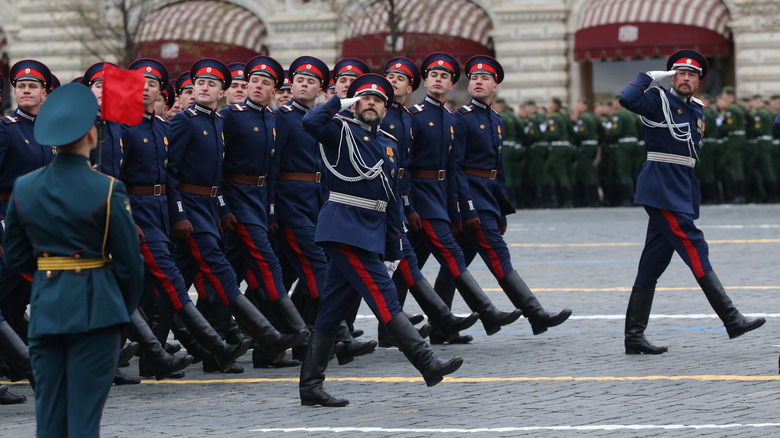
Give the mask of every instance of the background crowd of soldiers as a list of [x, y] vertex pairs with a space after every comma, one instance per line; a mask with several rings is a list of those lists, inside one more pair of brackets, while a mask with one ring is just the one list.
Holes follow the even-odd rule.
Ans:
[[[587, 99], [580, 99], [570, 111], [555, 97], [543, 107], [532, 100], [526, 100], [517, 108], [512, 108], [500, 99], [494, 106], [502, 115], [505, 130], [504, 153], [507, 187], [510, 198], [516, 208], [532, 208], [626, 206], [633, 205], [634, 185], [647, 155], [642, 140], [642, 122], [636, 115], [621, 107], [616, 96], [613, 100], [596, 102], [591, 112]], [[768, 101], [761, 94], [737, 100], [734, 87], [726, 86], [717, 98], [707, 95], [699, 96], [705, 104], [703, 155], [696, 166], [696, 173], [701, 183], [702, 202], [706, 204], [754, 202], [758, 203], [777, 202], [780, 198], [777, 175], [780, 170], [780, 136], [772, 130], [772, 122], [780, 110], [780, 95], [773, 95]]]

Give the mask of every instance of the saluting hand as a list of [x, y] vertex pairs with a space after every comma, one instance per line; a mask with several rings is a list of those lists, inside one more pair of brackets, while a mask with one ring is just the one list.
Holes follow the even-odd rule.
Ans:
[[185, 219], [173, 223], [172, 228], [171, 237], [174, 239], [188, 239], [194, 230], [192, 225], [190, 221]]
[[349, 108], [355, 103], [360, 100], [360, 97], [354, 97], [350, 98], [342, 99], [340, 100], [341, 104], [341, 111], [343, 111]]
[[237, 221], [235, 217], [232, 213], [228, 212], [220, 217], [220, 227], [223, 232], [232, 232], [236, 230]]
[[135, 227], [138, 238], [139, 244], [141, 244], [145, 243], [145, 235], [141, 228], [137, 225]]
[[419, 214], [414, 211], [406, 216], [407, 221], [409, 230], [414, 231], [419, 231], [422, 227], [421, 220]]
[[667, 77], [671, 77], [671, 76], [675, 75], [676, 71], [675, 70], [672, 70], [668, 71], [650, 71], [646, 72], [653, 80], [654, 82], [658, 82]]

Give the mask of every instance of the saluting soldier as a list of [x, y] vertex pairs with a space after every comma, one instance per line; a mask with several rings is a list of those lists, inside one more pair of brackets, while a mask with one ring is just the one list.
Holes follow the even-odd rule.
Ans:
[[82, 84], [67, 84], [52, 94], [41, 108], [35, 130], [36, 145], [57, 146], [60, 152], [50, 165], [21, 177], [15, 182], [7, 217], [4, 245], [6, 263], [13, 269], [33, 277], [29, 333], [30, 350], [36, 384], [36, 405], [37, 435], [43, 437], [72, 436], [98, 436], [102, 410], [111, 387], [119, 350], [122, 326], [129, 322], [129, 315], [136, 309], [143, 286], [143, 265], [128, 198], [123, 183], [91, 169], [88, 159], [90, 150], [98, 146], [94, 119], [98, 106], [95, 96]]
[[172, 226], [171, 235], [175, 239], [174, 258], [188, 287], [200, 273], [209, 293], [217, 297], [230, 311], [244, 330], [263, 346], [274, 363], [282, 358], [285, 350], [303, 341], [307, 333], [303, 331], [290, 335], [283, 335], [276, 331], [261, 313], [239, 290], [234, 270], [226, 259], [220, 245], [220, 223], [230, 211], [220, 194], [220, 186], [224, 153], [223, 117], [216, 110], [218, 101], [230, 84], [231, 76], [226, 66], [218, 60], [205, 58], [194, 63], [191, 69], [191, 78], [194, 84], [195, 103], [175, 116], [171, 123], [167, 186], [169, 215]]
[[[313, 108], [303, 118], [303, 128], [324, 146], [323, 158], [330, 174], [330, 194], [319, 215], [315, 239], [324, 249], [331, 261], [328, 272], [328, 284], [324, 291], [307, 353], [302, 366], [299, 387], [302, 405], [345, 406], [349, 401], [332, 397], [322, 389], [326, 369], [340, 323], [362, 297], [397, 342], [405, 356], [421, 373], [428, 386], [436, 385], [447, 375], [457, 370], [463, 362], [460, 357], [446, 361], [438, 359], [407, 318], [398, 302], [395, 287], [389, 275], [397, 266], [402, 256], [400, 242], [402, 221], [400, 213], [396, 174], [398, 166], [395, 157], [396, 141], [379, 129], [386, 106], [392, 102], [392, 85], [383, 77], [372, 73], [357, 78], [349, 88], [348, 98], [344, 101], [335, 96], [324, 105]], [[351, 105], [356, 121], [333, 117]], [[350, 159], [337, 159], [347, 153]]]
[[[472, 340], [470, 335], [459, 335], [459, 331], [467, 329], [476, 322], [479, 314], [473, 313], [467, 317], [459, 317], [455, 316], [420, 271], [417, 257], [403, 229], [401, 234], [403, 256], [393, 277], [398, 293], [399, 304], [404, 305], [406, 290], [410, 291], [431, 322], [433, 330], [430, 334], [432, 343], [464, 343]], [[409, 94], [419, 87], [421, 80], [419, 69], [410, 59], [403, 57], [389, 59], [385, 66], [385, 75], [393, 89], [393, 100], [382, 121], [381, 127], [398, 141], [395, 159], [399, 167], [397, 177], [402, 202], [398, 204], [402, 214], [400, 217], [405, 221], [405, 205], [411, 194], [411, 179], [407, 173], [414, 136], [411, 115], [405, 104]], [[380, 323], [378, 335], [379, 347], [398, 346]]]
[[225, 92], [226, 105], [243, 104], [247, 96], [247, 89], [248, 85], [245, 70], [245, 63], [236, 62], [228, 64], [228, 69], [230, 70], [232, 79], [230, 87]]
[[[18, 105], [16, 109], [0, 120], [0, 217], [4, 222], [14, 182], [21, 176], [44, 166], [52, 161], [57, 152], [55, 147], [38, 143], [34, 135], [34, 128], [37, 115], [47, 95], [47, 91], [51, 83], [51, 73], [45, 65], [35, 60], [22, 60], [13, 65], [10, 70], [10, 77], [14, 98]], [[28, 350], [27, 346], [11, 325], [17, 325], [23, 319], [27, 304], [30, 302], [30, 282], [20, 274], [8, 269], [5, 258], [0, 258], [0, 337], [0, 348], [12, 373], [12, 381], [27, 379], [34, 385]]]
[[[240, 279], [246, 279], [249, 286], [249, 294], [258, 306], [269, 301], [274, 314], [282, 325], [281, 330], [290, 333], [307, 332], [306, 326], [291, 300], [283, 282], [281, 266], [269, 240], [268, 209], [269, 198], [267, 180], [277, 178], [279, 163], [277, 143], [276, 117], [269, 107], [275, 90], [283, 84], [284, 74], [282, 66], [273, 58], [266, 56], [257, 56], [248, 61], [242, 68], [248, 80], [248, 97], [240, 104], [230, 105], [219, 112], [224, 118], [225, 146], [225, 156], [222, 168], [222, 185], [223, 195], [235, 219], [235, 223], [223, 224], [226, 233], [225, 247], [233, 266], [241, 266], [237, 273]], [[254, 363], [259, 360], [260, 345], [257, 344], [253, 354]]]
[[441, 52], [434, 52], [425, 57], [420, 68], [427, 93], [425, 99], [409, 108], [412, 115], [412, 129], [415, 135], [407, 171], [411, 179], [411, 196], [405, 200], [407, 221], [410, 230], [408, 235], [422, 264], [431, 253], [442, 267], [434, 288], [450, 308], [456, 286], [471, 310], [478, 313], [488, 336], [497, 333], [503, 325], [507, 325], [517, 320], [521, 315], [521, 311], [501, 312], [492, 303], [467, 268], [465, 257], [454, 236], [461, 231], [461, 213], [459, 209], [459, 172], [457, 150], [454, 150], [456, 118], [444, 105], [447, 95], [460, 76], [460, 68], [456, 59], [449, 54]]
[[[647, 157], [637, 184], [636, 203], [643, 205], [649, 216], [645, 244], [639, 263], [639, 268], [627, 307], [624, 345], [627, 354], [660, 354], [666, 352], [668, 348], [654, 346], [645, 337], [644, 332], [647, 326], [656, 284], [676, 252], [689, 267], [712, 307], [725, 325], [729, 338], [737, 337], [764, 324], [765, 318], [749, 320], [736, 309], [709, 262], [708, 247], [703, 234], [694, 224], [699, 215], [699, 184], [694, 171], [702, 147], [703, 121], [702, 103], [693, 96], [709, 68], [705, 57], [693, 50], [680, 50], [669, 57], [666, 64], [667, 71], [653, 71], [642, 73], [620, 93], [620, 104], [642, 117]], [[672, 90], [650, 86], [666, 77], [671, 77]]]

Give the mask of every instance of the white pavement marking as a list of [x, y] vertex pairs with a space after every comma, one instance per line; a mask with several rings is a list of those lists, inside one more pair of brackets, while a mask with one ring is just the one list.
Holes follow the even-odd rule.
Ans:
[[780, 427], [780, 423], [751, 423], [745, 424], [735, 423], [722, 425], [714, 424], [690, 425], [679, 424], [657, 425], [592, 425], [572, 426], [568, 425], [554, 426], [537, 426], [515, 427], [485, 428], [395, 428], [365, 427], [311, 427], [289, 428], [267, 428], [250, 430], [254, 432], [273, 433], [285, 432], [296, 433], [318, 433], [329, 432], [333, 433], [356, 432], [368, 433], [372, 432], [379, 433], [415, 433], [424, 434], [443, 433], [454, 434], [477, 433], [498, 433], [536, 431], [606, 431], [629, 430], [657, 430], [714, 429], [759, 428]]
[[[651, 314], [650, 319], [715, 319], [719, 318], [716, 314]], [[568, 320], [612, 320], [625, 319], [625, 314], [606, 314], [602, 315], [572, 315]], [[743, 316], [757, 318], [755, 317], [774, 318], [780, 317], [780, 313], [745, 313]], [[375, 315], [369, 314], [364, 315], [357, 315], [357, 319], [376, 319]], [[463, 317], [470, 316], [467, 314], [456, 314], [456, 316]]]

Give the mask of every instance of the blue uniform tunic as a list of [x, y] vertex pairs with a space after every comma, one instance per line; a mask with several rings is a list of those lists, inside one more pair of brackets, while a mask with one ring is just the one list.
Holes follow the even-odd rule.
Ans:
[[690, 142], [672, 137], [667, 126], [655, 127], [644, 126], [644, 139], [648, 152], [662, 153], [662, 161], [648, 158], [641, 170], [636, 189], [636, 203], [644, 205], [649, 217], [645, 246], [641, 255], [635, 286], [652, 289], [670, 262], [675, 251], [679, 254], [698, 280], [712, 269], [708, 257], [708, 247], [703, 234], [692, 222], [699, 216], [699, 186], [694, 167], [679, 163], [692, 159], [698, 160], [704, 128], [702, 104], [696, 98], [685, 98], [671, 91], [656, 87], [648, 89], [653, 79], [648, 74], [640, 73], [634, 81], [621, 91], [619, 102], [627, 109], [653, 122], [666, 124], [663, 108], [664, 100], [668, 101], [671, 123], [687, 126], [683, 131], [690, 134]]
[[316, 232], [316, 242], [324, 247], [331, 261], [328, 271], [328, 280], [313, 329], [335, 335], [339, 325], [357, 305], [362, 297], [369, 305], [379, 320], [386, 323], [401, 310], [394, 284], [384, 268], [382, 260], [401, 260], [400, 233], [402, 220], [398, 203], [396, 145], [393, 138], [381, 131], [355, 121], [335, 117], [340, 107], [340, 99], [335, 95], [325, 104], [311, 109], [303, 119], [303, 128], [324, 145], [328, 161], [334, 165], [336, 172], [348, 178], [359, 176], [348, 157], [346, 142], [342, 142], [342, 133], [350, 132], [356, 143], [356, 150], [366, 165], [370, 167], [382, 160], [382, 175], [370, 180], [345, 181], [333, 174], [329, 180], [330, 195], [341, 194], [362, 198], [366, 200], [386, 202], [386, 211], [371, 209], [328, 200], [320, 211]]
[[[22, 108], [18, 108], [0, 120], [0, 220], [4, 220], [12, 187], [18, 177], [40, 168], [51, 162], [56, 152], [56, 148], [40, 145], [35, 141], [33, 132], [35, 116], [25, 112]], [[30, 289], [29, 284], [20, 274], [7, 270], [4, 259], [0, 258], [0, 321], [7, 319], [12, 322], [21, 315], [29, 301]]]

